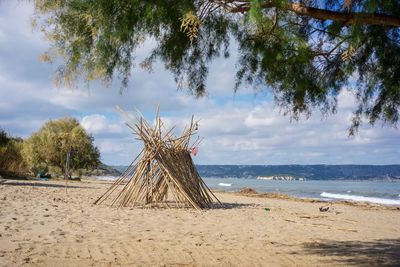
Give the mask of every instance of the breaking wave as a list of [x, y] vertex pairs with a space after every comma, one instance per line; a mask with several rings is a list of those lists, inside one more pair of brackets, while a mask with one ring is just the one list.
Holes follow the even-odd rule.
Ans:
[[368, 202], [380, 204], [391, 205], [400, 205], [400, 200], [389, 199], [373, 197], [369, 197], [353, 195], [343, 194], [338, 194], [324, 192], [320, 194], [320, 196], [326, 198], [335, 199], [350, 200], [360, 202]]

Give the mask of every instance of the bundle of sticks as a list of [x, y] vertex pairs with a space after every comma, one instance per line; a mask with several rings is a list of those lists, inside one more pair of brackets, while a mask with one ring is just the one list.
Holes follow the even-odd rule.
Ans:
[[143, 149], [127, 169], [100, 198], [96, 200], [95, 204], [100, 204], [108, 200], [111, 201], [111, 206], [124, 207], [131, 207], [135, 206], [148, 207], [191, 207], [197, 209], [211, 208], [215, 204], [221, 204], [220, 202], [203, 181], [197, 171], [190, 153], [193, 147], [197, 147], [202, 140], [198, 138], [191, 144], [191, 138], [196, 132], [199, 124], [193, 120], [193, 116], [189, 127], [186, 126], [181, 136], [177, 137], [173, 134], [173, 127], [167, 131], [160, 117], [157, 109], [154, 128], [151, 126], [140, 113], [134, 117], [120, 109], [127, 121], [127, 126], [131, 128], [136, 136], [143, 141], [144, 145]]

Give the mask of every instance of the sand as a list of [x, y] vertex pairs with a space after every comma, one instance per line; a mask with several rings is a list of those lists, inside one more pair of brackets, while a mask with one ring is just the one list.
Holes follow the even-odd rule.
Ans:
[[199, 212], [192, 210], [181, 210], [125, 208], [118, 209], [106, 206], [94, 206], [93, 202], [110, 184], [90, 181], [70, 183], [66, 194], [63, 182], [14, 181], [8, 180], [0, 185], [0, 266], [216, 266], [287, 266], [394, 265], [400, 265], [400, 210], [396, 208], [387, 208], [375, 205], [360, 205], [356, 206], [339, 203], [329, 203], [329, 212], [319, 212], [322, 203], [313, 203], [289, 199], [260, 198], [217, 192], [218, 197], [226, 207]]

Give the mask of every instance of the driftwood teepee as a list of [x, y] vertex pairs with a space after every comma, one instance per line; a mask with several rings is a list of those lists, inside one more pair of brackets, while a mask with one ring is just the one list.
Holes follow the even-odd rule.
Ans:
[[192, 207], [196, 209], [211, 208], [214, 203], [220, 203], [200, 177], [191, 158], [191, 149], [199, 144], [200, 140], [198, 139], [190, 146], [190, 137], [196, 133], [198, 123], [192, 120], [189, 127], [186, 127], [181, 137], [175, 137], [172, 132], [173, 128], [167, 131], [157, 112], [154, 128], [147, 122], [141, 114], [133, 118], [123, 111], [119, 110], [128, 118], [127, 124], [144, 144], [144, 148], [128, 168], [115, 182], [94, 204], [100, 204], [107, 200], [111, 200], [111, 205], [120, 207], [125, 206], [134, 207], [132, 206], [151, 207], [159, 206], [174, 207]]

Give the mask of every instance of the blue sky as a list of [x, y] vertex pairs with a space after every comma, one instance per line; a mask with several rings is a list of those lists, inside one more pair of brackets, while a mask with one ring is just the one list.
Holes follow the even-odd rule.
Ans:
[[[118, 85], [105, 88], [96, 83], [91, 84], [90, 89], [83, 86], [73, 89], [55, 87], [53, 82], [54, 72], [58, 66], [39, 62], [39, 57], [49, 46], [40, 33], [31, 29], [30, 20], [33, 10], [30, 3], [19, 1], [1, 1], [0, 6], [0, 126], [8, 132], [25, 138], [39, 129], [45, 121], [66, 116], [74, 116], [80, 121], [83, 127], [95, 137], [95, 142], [102, 154], [102, 159], [105, 163], [115, 165], [127, 165], [140, 150], [140, 144], [125, 125], [123, 120], [115, 110], [116, 104], [127, 110], [140, 109], [150, 120], [158, 104], [160, 104], [161, 115], [168, 125], [177, 125], [177, 129], [182, 129], [193, 115], [200, 120], [199, 135], [204, 139], [199, 148], [199, 155], [193, 159], [200, 164], [396, 164], [400, 164], [400, 130], [377, 125], [373, 128], [367, 125], [362, 127], [359, 134], [353, 138], [347, 138], [347, 131], [354, 106], [354, 97], [349, 89], [340, 94], [338, 114], [325, 119], [317, 112], [310, 119], [292, 123], [289, 118], [281, 115], [271, 99], [271, 95], [266, 91], [257, 94], [250, 88], [242, 88], [235, 95], [233, 90], [236, 59], [233, 50], [231, 58], [216, 60], [211, 67], [207, 83], [208, 96], [198, 100], [187, 92], [178, 90], [171, 74], [165, 71], [161, 64], [157, 64], [153, 73], [149, 74], [140, 69], [133, 70], [128, 90], [120, 94]], [[137, 51], [138, 58], [144, 57], [151, 46], [151, 42], [148, 42]]]

